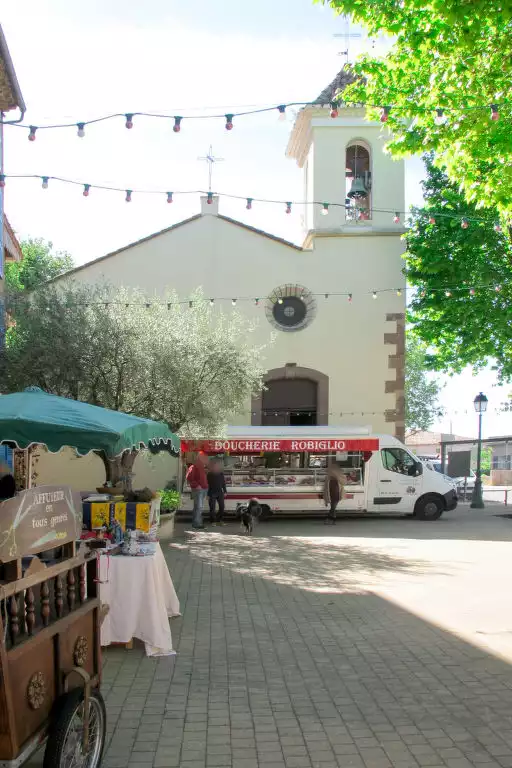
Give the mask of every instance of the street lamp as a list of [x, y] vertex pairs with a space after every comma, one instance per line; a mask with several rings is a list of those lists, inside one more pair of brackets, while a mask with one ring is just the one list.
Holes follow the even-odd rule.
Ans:
[[475, 410], [479, 415], [478, 444], [477, 449], [477, 463], [476, 478], [471, 501], [470, 507], [480, 509], [484, 508], [484, 504], [482, 491], [481, 468], [482, 436], [482, 414], [487, 410], [488, 398], [481, 392], [474, 398], [474, 406]]

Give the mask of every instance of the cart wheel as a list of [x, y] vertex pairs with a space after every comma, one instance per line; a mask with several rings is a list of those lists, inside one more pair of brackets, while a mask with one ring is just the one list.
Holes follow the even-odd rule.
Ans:
[[97, 768], [100, 764], [105, 741], [106, 727], [106, 713], [104, 701], [98, 690], [91, 690], [89, 697], [89, 742], [87, 752], [83, 752], [82, 742], [83, 734], [83, 712], [84, 692], [82, 688], [75, 689], [64, 695], [57, 705], [56, 715], [50, 727], [47, 744], [44, 757], [43, 768]]

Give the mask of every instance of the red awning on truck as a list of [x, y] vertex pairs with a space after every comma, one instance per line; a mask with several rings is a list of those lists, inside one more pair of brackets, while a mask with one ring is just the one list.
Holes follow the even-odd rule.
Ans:
[[335, 439], [331, 438], [303, 439], [299, 438], [295, 439], [258, 439], [248, 436], [247, 438], [208, 440], [181, 440], [181, 453], [202, 451], [209, 454], [231, 453], [240, 455], [256, 453], [278, 452], [289, 453], [299, 453], [304, 452], [319, 453], [362, 451], [374, 451], [379, 449], [379, 438], [365, 437], [359, 438], [355, 437]]

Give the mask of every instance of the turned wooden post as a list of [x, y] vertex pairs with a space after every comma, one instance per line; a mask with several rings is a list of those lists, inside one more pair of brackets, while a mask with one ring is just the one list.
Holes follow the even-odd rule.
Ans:
[[55, 609], [57, 618], [61, 618], [63, 614], [64, 610], [64, 586], [62, 577], [59, 573], [55, 580]]
[[44, 628], [48, 626], [50, 617], [50, 593], [48, 583], [45, 581], [41, 583], [40, 593], [41, 597], [41, 615]]
[[70, 613], [74, 609], [76, 596], [75, 589], [76, 580], [75, 579], [74, 569], [69, 569], [67, 576], [67, 600]]
[[13, 595], [10, 600], [8, 609], [9, 621], [10, 636], [12, 645], [15, 645], [18, 636], [20, 631], [19, 624], [19, 608], [17, 595]]
[[25, 596], [26, 618], [26, 623], [28, 635], [30, 636], [33, 634], [35, 623], [35, 600], [34, 593], [32, 588], [27, 588]]
[[86, 568], [85, 563], [80, 566], [80, 570], [79, 572], [80, 576], [79, 581], [79, 593], [80, 603], [84, 603], [86, 596]]

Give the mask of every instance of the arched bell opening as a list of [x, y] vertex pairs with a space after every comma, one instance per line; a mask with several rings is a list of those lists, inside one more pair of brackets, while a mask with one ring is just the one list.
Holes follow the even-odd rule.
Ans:
[[368, 220], [372, 218], [371, 205], [372, 174], [371, 169], [371, 152], [369, 146], [361, 140], [355, 140], [346, 147], [345, 154], [345, 187], [347, 218], [354, 220]]

